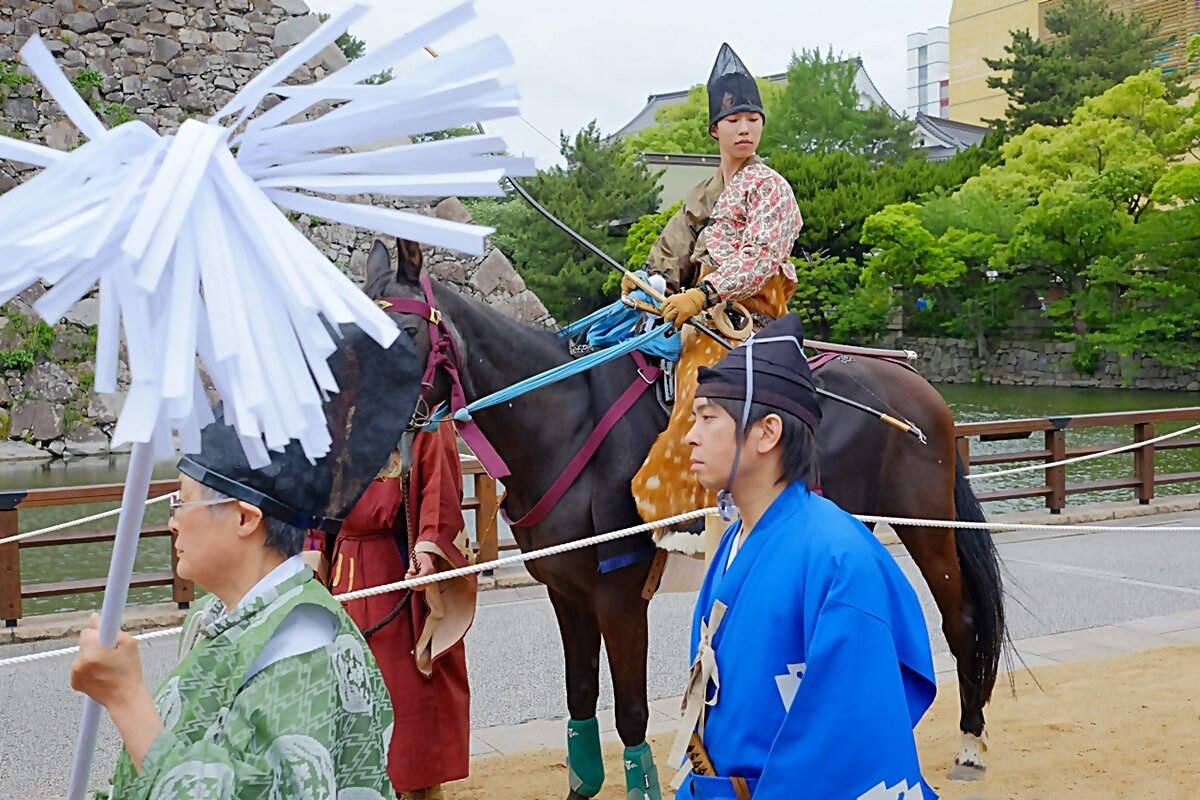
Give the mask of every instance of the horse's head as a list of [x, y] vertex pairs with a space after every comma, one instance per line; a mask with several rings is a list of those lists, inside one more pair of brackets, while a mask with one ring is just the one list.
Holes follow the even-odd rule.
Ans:
[[[436, 299], [427, 295], [422, 280], [424, 270], [422, 253], [418, 243], [401, 239], [397, 240], [397, 258], [394, 265], [386, 244], [376, 238], [368, 257], [366, 279], [363, 290], [369, 298], [380, 303], [402, 332], [413, 340], [419, 360], [428, 367], [434, 340], [429, 316], [409, 310], [398, 310], [395, 305], [384, 305], [390, 299], [401, 299], [436, 305]], [[432, 376], [427, 369], [425, 379], [432, 382], [424, 387], [423, 402], [418, 408], [418, 414], [425, 413], [449, 398], [451, 383], [445, 370], [438, 369]], [[450, 320], [443, 317], [444, 328], [460, 353], [462, 343]], [[440, 308], [435, 314], [441, 316]]]

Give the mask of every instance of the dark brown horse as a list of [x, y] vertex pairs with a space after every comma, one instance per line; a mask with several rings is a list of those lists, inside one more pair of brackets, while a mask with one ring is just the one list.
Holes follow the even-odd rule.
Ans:
[[[896, 363], [855, 357], [837, 359], [817, 372], [818, 385], [911, 421], [927, 433], [928, 445], [858, 410], [822, 399], [823, 420], [817, 436], [823, 492], [852, 513], [939, 520], [983, 521], [983, 514], [957, 462], [951, 413], [939, 393], [917, 374]], [[641, 595], [650, 565], [646, 559], [602, 575], [594, 547], [529, 562], [529, 572], [546, 586], [558, 619], [565, 655], [568, 709], [573, 720], [588, 720], [596, 714], [601, 638], [607, 647], [615, 699], [617, 732], [628, 747], [644, 742], [647, 723], [647, 602]], [[972, 778], [982, 773], [983, 708], [992, 692], [1006, 635], [999, 562], [988, 531], [911, 526], [897, 531], [929, 586], [943, 617], [943, 631], [958, 665], [963, 743], [951, 777]], [[632, 358], [622, 358], [472, 416], [512, 471], [505, 480], [509, 517], [518, 518], [539, 500], [584, 443], [598, 421], [638, 374]], [[541, 523], [513, 531], [521, 550], [528, 551], [640, 524], [629, 484], [667, 418], [652, 393], [646, 393], [613, 429], [583, 473]], [[434, 281], [435, 300], [458, 351], [460, 376], [469, 402], [571, 360], [564, 340], [536, 327], [522, 323]], [[400, 242], [398, 268], [394, 268], [386, 247], [377, 241], [370, 255], [365, 290], [370, 297], [424, 298], [418, 279], [423, 264], [418, 246]], [[396, 314], [397, 323], [415, 340], [421, 357], [429, 353], [428, 324], [417, 316]], [[447, 399], [449, 386], [443, 374], [427, 396], [432, 403]]]

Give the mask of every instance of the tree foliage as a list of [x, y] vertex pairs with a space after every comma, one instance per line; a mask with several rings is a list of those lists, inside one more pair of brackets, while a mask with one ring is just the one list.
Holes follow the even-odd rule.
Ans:
[[860, 95], [855, 81], [862, 62], [815, 49], [793, 54], [787, 73], [787, 80], [764, 129], [762, 147], [767, 155], [785, 152], [816, 153], [841, 152], [867, 156], [875, 161], [902, 161], [914, 155], [913, 141], [914, 123], [898, 117], [886, 106], [874, 105], [860, 109]]
[[[545, 208], [619, 262], [623, 258], [624, 238], [610, 236], [611, 223], [657, 206], [658, 177], [639, 162], [627, 162], [621, 158], [621, 143], [604, 140], [594, 121], [573, 137], [560, 136], [560, 147], [566, 166], [555, 166], [523, 181], [526, 188]], [[604, 286], [611, 269], [599, 258], [591, 254], [518, 198], [500, 202], [472, 202], [469, 207], [478, 222], [498, 228], [492, 240], [507, 254], [528, 285], [557, 319], [573, 319], [595, 310], [606, 302]]]
[[[991, 70], [1005, 74], [987, 78], [988, 87], [1002, 89], [1010, 99], [1003, 119], [989, 121], [1008, 138], [1019, 134], [1036, 124], [1059, 126], [1067, 124], [1085, 99], [1099, 95], [1131, 76], [1149, 69], [1162, 43], [1157, 40], [1158, 24], [1139, 12], [1129, 16], [1110, 10], [1105, 0], [1067, 0], [1061, 5], [1048, 9], [1045, 15], [1046, 39], [1037, 39], [1028, 31], [1014, 31], [1012, 41], [1005, 49], [1005, 57], [983, 60]], [[1174, 96], [1181, 97], [1184, 91], [1173, 85]]]
[[1200, 247], [1200, 166], [1179, 158], [1200, 142], [1200, 126], [1191, 108], [1178, 105], [1173, 88], [1156, 69], [1130, 77], [1077, 109], [1069, 123], [1058, 128], [1035, 124], [1003, 146], [1000, 165], [987, 166], [953, 195], [917, 204], [893, 205], [866, 220], [862, 241], [875, 249], [867, 260], [866, 281], [901, 286], [906, 305], [919, 296], [932, 297], [948, 331], [975, 336], [984, 352], [987, 338], [1002, 331], [1024, 307], [1036, 314], [1044, 301], [1048, 321], [1061, 337], [1128, 356], [1145, 355], [1167, 364], [1195, 365], [1200, 359], [1200, 283], [1195, 266]]

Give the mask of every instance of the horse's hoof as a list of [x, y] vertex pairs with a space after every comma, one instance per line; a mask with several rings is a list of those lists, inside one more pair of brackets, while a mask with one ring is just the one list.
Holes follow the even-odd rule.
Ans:
[[949, 772], [948, 777], [950, 780], [961, 781], [974, 781], [982, 779], [986, 772], [986, 766], [979, 764], [965, 764], [956, 762], [954, 766]]
[[580, 794], [573, 790], [568, 793], [567, 800], [593, 800], [593, 798]]
[[965, 781], [973, 781], [981, 779], [987, 770], [982, 756], [987, 749], [986, 737], [963, 732], [962, 737], [962, 747], [954, 762], [954, 766], [948, 776], [950, 780]]

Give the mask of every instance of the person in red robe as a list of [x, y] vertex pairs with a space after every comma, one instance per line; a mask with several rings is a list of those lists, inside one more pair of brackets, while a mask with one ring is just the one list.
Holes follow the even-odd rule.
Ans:
[[[469, 775], [470, 699], [463, 639], [474, 617], [477, 583], [473, 576], [427, 585], [409, 593], [395, 592], [354, 600], [345, 605], [346, 611], [363, 632], [381, 670], [395, 709], [387, 770], [400, 800], [434, 800], [442, 797], [441, 784]], [[455, 542], [465, 527], [462, 511], [462, 472], [453, 426], [443, 423], [436, 432], [421, 432], [414, 437], [411, 467], [406, 477], [399, 477], [398, 459], [373, 482], [346, 519], [331, 548], [324, 547], [319, 532], [312, 532], [312, 544], [329, 555], [329, 590], [336, 595], [463, 566], [470, 560]]]

